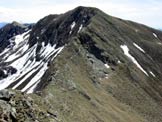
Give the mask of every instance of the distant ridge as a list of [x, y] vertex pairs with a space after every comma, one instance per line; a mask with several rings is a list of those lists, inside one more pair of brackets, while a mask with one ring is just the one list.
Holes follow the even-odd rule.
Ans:
[[1, 28], [7, 24], [6, 22], [1, 22], [0, 24], [0, 28]]

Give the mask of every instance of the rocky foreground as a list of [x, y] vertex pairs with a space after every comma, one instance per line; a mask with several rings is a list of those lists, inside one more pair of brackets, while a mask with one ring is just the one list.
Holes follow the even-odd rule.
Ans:
[[[39, 96], [33, 95], [27, 95], [17, 91], [9, 90], [1, 90], [0, 93], [0, 122], [55, 122], [59, 121], [57, 117], [57, 112], [50, 110], [49, 106], [46, 106], [46, 104]], [[36, 98], [38, 99], [35, 99]]]

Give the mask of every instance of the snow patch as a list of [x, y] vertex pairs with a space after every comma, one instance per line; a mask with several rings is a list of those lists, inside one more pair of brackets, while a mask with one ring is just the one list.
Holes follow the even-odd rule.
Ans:
[[70, 35], [72, 32], [72, 31], [76, 24], [74, 21], [71, 25]]
[[153, 36], [157, 38], [159, 37], [154, 33], [153, 32]]
[[11, 49], [8, 48], [6, 49], [2, 52], [1, 51], [0, 56], [4, 55], [6, 53]]
[[82, 23], [79, 28], [78, 33], [80, 32], [83, 27]]
[[[31, 30], [28, 31], [22, 34], [15, 36], [15, 40], [14, 40], [17, 46], [21, 42], [25, 39], [29, 37], [29, 34], [28, 35], [25, 34], [29, 33]], [[26, 36], [25, 35], [26, 35]]]
[[[16, 37], [15, 39], [16, 45], [12, 48], [4, 50], [6, 51], [7, 50], [8, 51], [7, 55], [6, 55], [2, 58], [5, 59], [5, 58], [8, 59], [4, 62], [9, 62], [14, 60], [20, 56], [28, 49], [29, 45], [27, 43], [29, 35], [24, 36], [26, 37], [22, 36], [23, 35], [24, 35], [26, 34], [22, 34], [21, 36], [20, 35], [18, 39]], [[21, 38], [21, 39], [20, 41], [20, 36]], [[3, 54], [5, 53], [4, 51]]]
[[151, 70], [150, 73], [153, 77], [157, 77], [156, 76]]
[[162, 43], [160, 42], [156, 43], [159, 45], [162, 45]]
[[134, 46], [144, 53], [146, 52], [139, 46], [135, 43], [133, 43]]
[[104, 64], [106, 68], [110, 68], [111, 67], [107, 64]]
[[74, 21], [71, 25], [71, 29], [73, 29], [75, 27], [76, 23]]
[[35, 83], [27, 92], [27, 94], [29, 94], [33, 93], [35, 89], [39, 82], [39, 81]]
[[[30, 88], [31, 87], [36, 83], [39, 81], [40, 81], [40, 80], [44, 74], [45, 72], [48, 68], [47, 64], [48, 66], [48, 63], [45, 63], [39, 71], [31, 80], [21, 91], [23, 92]], [[38, 67], [38, 69], [39, 69], [39, 68]]]
[[132, 60], [134, 64], [136, 64], [137, 67], [144, 73], [148, 76], [149, 76], [147, 72], [143, 69], [137, 61], [129, 52], [129, 47], [128, 49], [127, 45], [122, 45], [120, 46], [122, 50], [123, 50], [125, 55]]
[[116, 62], [119, 64], [122, 62], [119, 60]]
[[3, 70], [4, 74], [7, 75], [7, 71], [5, 70]]
[[[36, 87], [37, 85], [40, 81], [45, 72], [48, 68], [48, 63], [45, 63], [45, 65], [44, 63], [42, 67], [40, 71], [39, 69], [39, 72], [34, 76], [35, 77], [30, 80], [32, 81], [28, 83], [22, 90], [22, 92], [27, 91], [25, 90], [30, 89], [26, 92], [28, 93], [32, 93]], [[60, 47], [60, 48], [54, 50], [53, 52], [58, 52], [53, 56], [55, 57], [61, 52], [64, 47]]]

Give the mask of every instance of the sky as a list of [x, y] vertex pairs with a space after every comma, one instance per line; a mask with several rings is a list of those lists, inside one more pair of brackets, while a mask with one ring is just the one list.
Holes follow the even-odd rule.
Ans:
[[102, 10], [106, 13], [113, 16], [128, 20], [131, 20], [137, 22], [156, 28], [162, 28], [162, 0], [0, 0], [0, 22], [8, 22], [17, 21], [23, 23], [34, 23], [45, 16], [49, 15], [50, 14], [56, 14], [63, 13], [74, 8], [78, 6], [85, 6], [96, 7]]

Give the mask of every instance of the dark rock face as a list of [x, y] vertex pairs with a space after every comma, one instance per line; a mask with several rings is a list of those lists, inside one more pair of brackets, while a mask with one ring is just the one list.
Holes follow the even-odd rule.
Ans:
[[7, 74], [2, 70], [4, 69], [0, 69], [0, 79], [6, 78], [7, 76]]
[[11, 66], [6, 66], [8, 67], [2, 67], [0, 70], [0, 80], [1, 80], [9, 76], [10, 75], [12, 75], [16, 73], [18, 71], [16, 69]]
[[92, 54], [98, 59], [105, 63], [107, 62], [106, 59], [106, 57], [102, 56], [102, 54], [104, 51], [104, 50], [97, 47], [96, 44], [91, 37], [91, 36], [85, 34], [81, 34], [79, 37], [79, 39], [82, 45]]
[[[88, 25], [89, 21], [96, 13], [96, 9], [91, 9], [80, 7], [61, 15], [50, 15], [42, 19], [36, 24], [31, 33], [31, 35], [29, 41], [29, 45], [32, 46], [37, 42], [41, 43], [41, 42], [45, 41], [45, 45], [46, 44], [50, 43], [52, 45], [56, 44], [59, 47], [64, 45], [67, 43], [68, 43], [70, 37], [72, 37], [72, 35], [76, 35], [81, 25], [84, 27], [84, 26]], [[71, 26], [74, 21], [75, 23], [75, 25], [72, 32], [70, 34]]]

